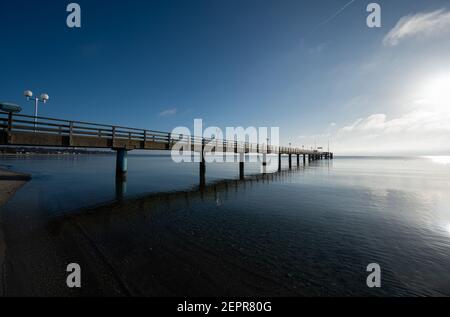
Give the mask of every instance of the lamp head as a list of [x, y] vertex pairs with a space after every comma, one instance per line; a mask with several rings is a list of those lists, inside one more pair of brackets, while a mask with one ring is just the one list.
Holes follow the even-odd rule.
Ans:
[[24, 91], [24, 96], [27, 98], [31, 98], [33, 95], [32, 91], [28, 90]]
[[49, 98], [48, 94], [41, 94], [40, 96], [40, 100], [45, 103], [49, 100]]

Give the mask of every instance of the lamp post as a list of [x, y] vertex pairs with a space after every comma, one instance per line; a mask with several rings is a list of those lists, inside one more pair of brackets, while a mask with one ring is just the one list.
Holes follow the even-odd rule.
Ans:
[[36, 133], [37, 120], [38, 112], [38, 108], [39, 102], [41, 102], [45, 104], [49, 99], [49, 98], [48, 94], [42, 93], [39, 98], [37, 97], [33, 98], [33, 94], [32, 91], [28, 90], [27, 89], [24, 93], [24, 95], [27, 99], [29, 101], [33, 100], [35, 105], [35, 112], [34, 125], [35, 131]]

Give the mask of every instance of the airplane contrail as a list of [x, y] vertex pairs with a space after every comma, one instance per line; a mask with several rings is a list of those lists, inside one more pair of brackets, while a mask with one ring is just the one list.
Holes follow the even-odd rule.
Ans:
[[324, 25], [328, 23], [338, 16], [339, 15], [349, 6], [357, 0], [351, 0], [333, 14], [327, 19], [317, 26], [319, 27]]
[[356, 1], [357, 0], [351, 0], [348, 2], [338, 10], [330, 16], [325, 20], [319, 24], [314, 27], [310, 32], [309, 30], [309, 34], [303, 37], [302, 40], [303, 41], [314, 33], [321, 27], [327, 24], [337, 17], [339, 15], [348, 7]]

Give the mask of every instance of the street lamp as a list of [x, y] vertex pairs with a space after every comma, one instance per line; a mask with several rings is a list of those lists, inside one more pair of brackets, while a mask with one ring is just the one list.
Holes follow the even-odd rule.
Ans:
[[34, 126], [36, 130], [38, 111], [38, 106], [39, 102], [41, 102], [45, 104], [49, 99], [49, 95], [44, 93], [39, 96], [41, 97], [37, 98], [38, 97], [33, 98], [33, 92], [29, 90], [24, 91], [24, 95], [27, 99], [29, 101], [33, 100], [35, 104], [35, 115], [34, 122], [35, 122]]

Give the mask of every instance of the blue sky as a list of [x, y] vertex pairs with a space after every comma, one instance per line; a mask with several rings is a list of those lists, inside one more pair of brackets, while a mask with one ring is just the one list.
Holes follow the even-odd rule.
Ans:
[[40, 115], [68, 119], [124, 125], [157, 130], [170, 131], [177, 126], [192, 126], [194, 118], [202, 118], [206, 126], [279, 126], [282, 144], [325, 144], [330, 139], [335, 151], [347, 154], [417, 153], [421, 154], [450, 153], [450, 129], [445, 126], [449, 96], [426, 87], [450, 84], [445, 74], [450, 72], [450, 17], [448, 0], [402, 0], [376, 1], [382, 6], [382, 28], [372, 30], [366, 26], [366, 7], [371, 1], [355, 0], [338, 15], [334, 16], [350, 0], [250, 0], [78, 1], [82, 11], [82, 28], [70, 30], [66, 25], [66, 7], [69, 1], [1, 1], [0, 37], [2, 42], [0, 57], [2, 74], [0, 81], [0, 99], [21, 104], [30, 115], [33, 111], [32, 104], [27, 104], [22, 96], [23, 90], [30, 89], [36, 94], [47, 92], [52, 100], [40, 108]]

